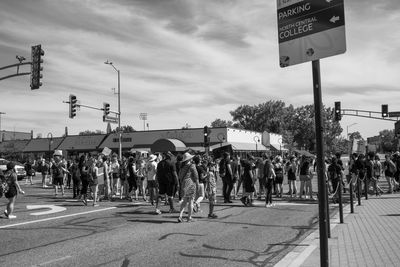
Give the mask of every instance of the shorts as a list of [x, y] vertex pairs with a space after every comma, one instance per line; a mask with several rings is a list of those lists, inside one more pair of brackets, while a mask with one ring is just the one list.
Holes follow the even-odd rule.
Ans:
[[91, 179], [89, 182], [89, 186], [93, 186], [98, 185], [98, 179], [97, 178], [95, 179]]
[[283, 184], [283, 177], [275, 177], [275, 183], [278, 184]]
[[171, 197], [172, 195], [173, 197], [174, 185], [171, 183], [160, 183], [158, 184], [159, 188], [159, 193], [160, 195], [167, 194], [167, 196]]
[[158, 188], [158, 184], [156, 180], [148, 180], [148, 184], [147, 184], [149, 189], [154, 188]]
[[10, 186], [9, 184], [9, 190], [3, 195], [7, 198], [12, 198], [16, 196], [17, 196], [18, 193], [17, 188], [15, 184], [11, 184]]
[[305, 181], [310, 181], [311, 180], [310, 175], [300, 175], [300, 181], [307, 182]]
[[53, 180], [53, 185], [57, 186], [61, 186], [64, 185], [63, 177], [54, 177]]

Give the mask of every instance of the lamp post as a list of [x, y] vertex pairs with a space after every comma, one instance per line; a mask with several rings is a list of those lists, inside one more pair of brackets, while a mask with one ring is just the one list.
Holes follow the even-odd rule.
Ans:
[[258, 136], [254, 136], [253, 139], [255, 141], [256, 149], [256, 156], [258, 153], [258, 143], [260, 142], [260, 138]]
[[139, 116], [142, 121], [143, 119], [143, 124], [144, 130], [145, 132], [145, 123], [147, 119], [147, 115], [149, 114], [145, 113], [140, 113]]
[[117, 69], [113, 64], [113, 63], [107, 60], [108, 61], [104, 62], [105, 64], [110, 65], [112, 66], [117, 73], [118, 75], [118, 114], [118, 130], [119, 148], [119, 159], [122, 160], [122, 140], [121, 121], [121, 117], [120, 96], [120, 70]]
[[49, 144], [48, 148], [49, 152], [49, 165], [51, 161], [51, 145], [53, 141], [53, 136], [51, 132], [50, 131], [47, 135], [47, 137], [49, 140]]
[[346, 134], [346, 139], [350, 140], [349, 139], [349, 131], [348, 133], [349, 128], [359, 123], [354, 123], [349, 125], [346, 127], [347, 133], [346, 131], [347, 136]]
[[0, 112], [0, 142], [4, 141], [2, 140], [2, 136], [3, 136], [1, 132], [1, 115], [3, 114], [7, 114], [3, 112]]

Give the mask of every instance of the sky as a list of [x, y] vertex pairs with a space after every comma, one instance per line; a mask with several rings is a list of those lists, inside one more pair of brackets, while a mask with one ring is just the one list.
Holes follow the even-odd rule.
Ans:
[[[29, 76], [20, 76], [0, 81], [0, 112], [6, 113], [1, 116], [1, 130], [29, 132], [46, 137], [49, 132], [56, 136], [63, 135], [67, 126], [69, 135], [88, 130], [106, 130], [107, 125], [102, 120], [102, 111], [82, 107], [73, 120], [68, 117], [68, 96], [74, 93], [82, 105], [101, 108], [104, 102], [110, 103], [112, 112], [118, 110], [118, 98], [112, 88], [118, 88], [117, 72], [104, 62], [109, 59], [120, 72], [121, 125], [129, 125], [138, 130], [143, 130], [144, 125], [138, 114], [147, 113], [147, 122], [150, 130], [180, 128], [187, 125], [195, 129], [208, 125], [217, 118], [231, 120], [230, 112], [242, 104], [255, 105], [271, 100], [282, 100], [288, 105], [299, 106], [313, 104], [313, 95], [311, 62], [280, 69], [277, 21], [277, 4], [275, 0], [63, 0], [0, 0], [0, 67], [17, 63], [16, 55], [23, 56], [30, 60], [30, 47], [40, 43], [45, 52], [42, 85], [39, 90], [31, 90]], [[381, 112], [381, 104], [389, 104], [389, 111], [400, 111], [400, 74], [400, 0], [345, 0], [346, 38], [347, 53], [320, 60], [323, 105], [333, 107], [335, 101], [341, 101], [342, 108]], [[359, 131], [364, 138], [376, 135], [383, 129], [394, 129], [394, 122], [347, 116], [340, 121], [344, 134]], [[17, 69], [0, 70], [0, 77], [15, 73]], [[20, 72], [31, 71], [26, 65]]]

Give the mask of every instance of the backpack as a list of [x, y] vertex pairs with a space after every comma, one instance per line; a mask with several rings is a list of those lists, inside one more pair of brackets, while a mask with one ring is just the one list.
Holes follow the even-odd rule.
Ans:
[[389, 161], [388, 166], [389, 164], [389, 169], [390, 173], [395, 174], [397, 171], [396, 165], [391, 161]]
[[[0, 198], [4, 195], [9, 191], [9, 187], [7, 182], [7, 178], [3, 176], [2, 175], [0, 182]], [[10, 173], [9, 175], [11, 175]]]
[[221, 177], [225, 177], [226, 173], [226, 164], [225, 160], [221, 160], [219, 164], [219, 176]]

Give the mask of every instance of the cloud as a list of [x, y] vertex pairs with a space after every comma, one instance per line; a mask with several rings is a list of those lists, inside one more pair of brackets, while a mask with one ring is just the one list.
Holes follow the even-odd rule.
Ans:
[[[0, 2], [0, 63], [5, 64], [14, 64], [16, 54], [30, 58], [30, 45], [41, 43], [46, 53], [44, 57], [43, 85], [39, 90], [31, 91], [29, 87], [29, 76], [12, 78], [0, 82], [2, 93], [0, 101], [1, 109], [7, 111], [2, 127], [9, 128], [16, 122], [21, 131], [53, 132], [56, 136], [64, 133], [64, 127], [68, 126], [72, 135], [87, 129], [105, 129], [106, 125], [102, 121], [102, 111], [82, 108], [75, 119], [68, 119], [68, 105], [61, 102], [68, 99], [68, 94], [75, 94], [82, 104], [101, 108], [104, 101], [110, 103], [112, 111], [117, 109], [117, 97], [110, 88], [117, 88], [117, 72], [103, 61], [110, 60], [120, 70], [122, 123], [142, 129], [139, 113], [148, 112], [149, 122], [153, 129], [178, 128], [188, 123], [194, 127], [202, 127], [217, 118], [230, 119], [229, 111], [242, 104], [252, 105], [271, 100], [281, 99], [288, 105], [300, 106], [313, 103], [311, 63], [280, 69], [278, 63], [278, 51], [276, 9], [276, 1], [254, 0], [201, 0], [160, 0], [76, 1], [26, 0], [16, 1], [6, 0]], [[400, 95], [396, 88], [399, 83], [397, 58], [399, 54], [399, 2], [395, 0], [377, 2], [370, 1], [345, 1], [347, 48], [346, 54], [321, 60], [321, 74], [324, 104], [328, 105], [339, 99], [345, 106], [367, 109], [384, 101], [395, 107], [395, 101]], [[11, 73], [16, 70], [9, 70], [0, 74]], [[36, 117], [46, 117], [45, 122]]]

